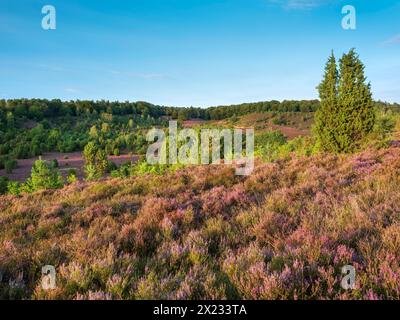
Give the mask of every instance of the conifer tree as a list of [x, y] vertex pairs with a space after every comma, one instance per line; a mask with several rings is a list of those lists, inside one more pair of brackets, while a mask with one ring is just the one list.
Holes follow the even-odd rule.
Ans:
[[43, 160], [39, 159], [40, 160], [36, 160], [32, 167], [31, 175], [30, 179], [28, 179], [27, 183], [30, 187], [32, 191], [61, 188], [63, 185], [63, 181], [60, 172], [58, 171], [47, 162]]
[[109, 166], [109, 163], [107, 159], [107, 155], [105, 151], [97, 146], [94, 142], [89, 142], [85, 147], [83, 153], [85, 161], [85, 168], [86, 176], [87, 180], [91, 180], [99, 178], [103, 176], [106, 172]]
[[339, 73], [337, 70], [337, 65], [333, 52], [329, 59], [325, 68], [324, 78], [318, 87], [321, 103], [320, 108], [316, 111], [314, 131], [317, 139], [318, 147], [322, 150], [337, 153], [354, 151], [360, 143], [372, 129], [374, 124], [375, 118], [370, 84], [366, 82], [366, 78], [364, 74], [364, 66], [353, 48], [348, 54], [344, 54], [340, 60]]
[[337, 126], [338, 103], [337, 98], [338, 93], [337, 90], [338, 82], [339, 78], [335, 56], [334, 56], [333, 51], [325, 67], [325, 71], [324, 78], [318, 87], [319, 94], [321, 102], [319, 109], [316, 111], [315, 120], [314, 133], [316, 133], [318, 148], [327, 151], [332, 151], [336, 149], [337, 143], [335, 137], [335, 129]]
[[348, 54], [344, 54], [340, 61], [340, 79], [338, 87], [338, 97], [339, 111], [337, 136], [339, 151], [348, 152], [352, 152], [373, 128], [375, 120], [375, 114], [373, 108], [372, 96], [370, 83], [366, 83], [366, 78], [364, 74], [365, 68], [353, 48]]

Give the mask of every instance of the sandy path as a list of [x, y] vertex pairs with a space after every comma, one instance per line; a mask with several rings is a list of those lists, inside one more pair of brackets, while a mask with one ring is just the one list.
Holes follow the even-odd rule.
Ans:
[[[59, 165], [59, 169], [65, 177], [70, 169], [75, 169], [77, 172], [79, 178], [83, 178], [83, 167], [84, 163], [82, 155], [82, 152], [62, 153], [52, 152], [50, 153], [45, 153], [40, 157], [44, 160], [50, 160], [57, 159]], [[7, 176], [11, 180], [24, 181], [30, 176], [31, 168], [33, 164], [39, 157], [36, 157], [28, 159], [22, 159], [18, 160], [18, 167], [10, 174], [6, 174], [4, 169], [0, 171], [0, 176]], [[134, 155], [121, 155], [119, 156], [108, 156], [109, 160], [119, 165], [125, 162], [130, 161], [137, 161], [140, 156]]]

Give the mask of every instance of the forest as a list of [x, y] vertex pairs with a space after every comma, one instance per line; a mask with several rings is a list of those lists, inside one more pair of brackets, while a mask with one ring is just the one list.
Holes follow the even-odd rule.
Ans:
[[122, 151], [140, 154], [144, 153], [145, 141], [143, 131], [153, 126], [164, 126], [169, 118], [177, 119], [181, 121], [192, 119], [217, 120], [257, 112], [298, 112], [315, 110], [319, 101], [285, 101], [281, 103], [277, 101], [263, 102], [233, 106], [223, 106], [204, 109], [198, 108], [178, 108], [158, 106], [143, 102], [125, 103], [102, 101], [77, 101], [63, 102], [59, 100], [21, 99], [14, 100], [0, 100], [0, 169], [5, 168], [9, 173], [16, 167], [16, 159], [24, 159], [38, 156], [46, 152], [64, 152], [82, 151], [85, 145], [92, 139], [96, 139], [108, 155], [117, 155]]

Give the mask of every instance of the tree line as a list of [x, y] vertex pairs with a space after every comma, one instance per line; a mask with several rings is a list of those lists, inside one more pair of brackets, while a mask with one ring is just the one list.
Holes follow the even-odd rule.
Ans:
[[[314, 112], [320, 107], [320, 100], [285, 100], [280, 102], [275, 100], [231, 105], [215, 106], [207, 108], [187, 107], [173, 107], [156, 105], [146, 102], [112, 102], [103, 100], [97, 101], [62, 101], [58, 99], [51, 100], [41, 99], [14, 99], [6, 100], [2, 99], [0, 102], [0, 130], [14, 126], [16, 119], [21, 119], [39, 121], [60, 117], [72, 118], [88, 115], [96, 116], [105, 113], [111, 114], [116, 116], [135, 115], [145, 118], [149, 117], [156, 118], [167, 116], [177, 119], [185, 120], [195, 118], [207, 120], [219, 120], [255, 112]], [[400, 113], [400, 104], [375, 101], [375, 106], [393, 110]]]

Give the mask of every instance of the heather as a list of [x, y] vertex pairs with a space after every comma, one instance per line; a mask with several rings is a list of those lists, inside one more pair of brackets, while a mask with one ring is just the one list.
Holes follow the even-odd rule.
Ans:
[[[36, 191], [30, 194], [0, 196], [0, 268], [1, 274], [0, 297], [7, 299], [291, 299], [400, 299], [400, 150], [396, 145], [378, 150], [372, 149], [351, 155], [320, 154], [309, 156], [300, 155], [279, 159], [272, 163], [258, 162], [253, 173], [246, 177], [236, 176], [234, 168], [224, 165], [189, 167], [157, 174], [146, 174], [125, 178], [109, 178], [96, 181], [76, 181], [61, 189]], [[41, 268], [45, 265], [55, 265], [57, 272], [57, 289], [44, 291], [41, 285]], [[341, 288], [341, 269], [345, 264], [356, 267], [356, 289], [347, 291]]]

